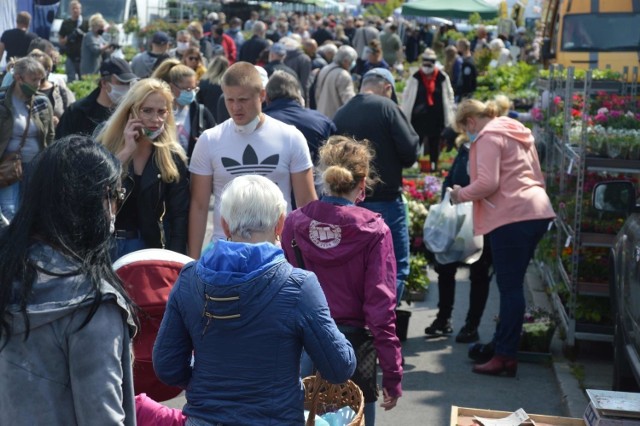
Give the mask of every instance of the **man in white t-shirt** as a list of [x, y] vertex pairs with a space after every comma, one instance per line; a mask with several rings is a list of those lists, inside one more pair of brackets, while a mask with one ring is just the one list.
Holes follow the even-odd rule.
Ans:
[[305, 137], [295, 127], [285, 124], [262, 113], [261, 106], [265, 98], [265, 92], [260, 75], [252, 63], [238, 62], [225, 71], [221, 82], [225, 104], [231, 118], [203, 133], [196, 144], [190, 161], [191, 183], [191, 199], [189, 217], [189, 255], [196, 259], [200, 257], [205, 233], [210, 196], [214, 195], [214, 220], [213, 241], [224, 237], [220, 222], [219, 199], [225, 185], [238, 175], [259, 174], [268, 178], [279, 186], [291, 209], [291, 190], [298, 208], [317, 198], [313, 183], [312, 163]]

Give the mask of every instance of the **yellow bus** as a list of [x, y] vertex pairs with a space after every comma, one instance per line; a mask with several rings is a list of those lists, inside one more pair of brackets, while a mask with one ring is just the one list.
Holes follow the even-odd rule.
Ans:
[[568, 67], [573, 66], [579, 69], [608, 69], [623, 73], [627, 70], [627, 79], [631, 79], [635, 72], [640, 66], [640, 0], [545, 0], [542, 17], [544, 25], [542, 54], [546, 64], [555, 63]]

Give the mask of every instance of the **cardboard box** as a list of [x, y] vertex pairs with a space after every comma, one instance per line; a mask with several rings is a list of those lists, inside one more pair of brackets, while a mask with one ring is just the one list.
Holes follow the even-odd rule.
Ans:
[[[452, 406], [451, 415], [450, 426], [468, 426], [473, 425], [473, 416], [477, 416], [487, 418], [504, 418], [512, 413], [504, 411], [469, 408]], [[586, 426], [583, 419], [554, 416], [540, 415], [527, 413], [531, 419], [535, 421], [537, 426]]]
[[640, 420], [635, 419], [621, 418], [603, 416], [599, 411], [595, 408], [593, 403], [589, 403], [583, 417], [584, 421], [587, 426], [640, 426]]

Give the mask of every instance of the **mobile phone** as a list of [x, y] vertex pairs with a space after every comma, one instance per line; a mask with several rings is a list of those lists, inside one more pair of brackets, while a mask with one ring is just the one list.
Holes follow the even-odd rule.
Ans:
[[[130, 118], [138, 119], [138, 116], [135, 110], [132, 109], [130, 112]], [[146, 136], [145, 131], [144, 132], [143, 128], [139, 128], [138, 131], [139, 136], [144, 137]]]

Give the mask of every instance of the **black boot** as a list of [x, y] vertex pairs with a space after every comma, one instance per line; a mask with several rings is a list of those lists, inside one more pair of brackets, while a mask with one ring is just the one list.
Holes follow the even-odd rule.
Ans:
[[489, 361], [494, 355], [495, 350], [493, 341], [489, 343], [485, 344], [477, 343], [470, 346], [468, 353], [469, 358], [471, 358], [476, 363], [483, 364]]

